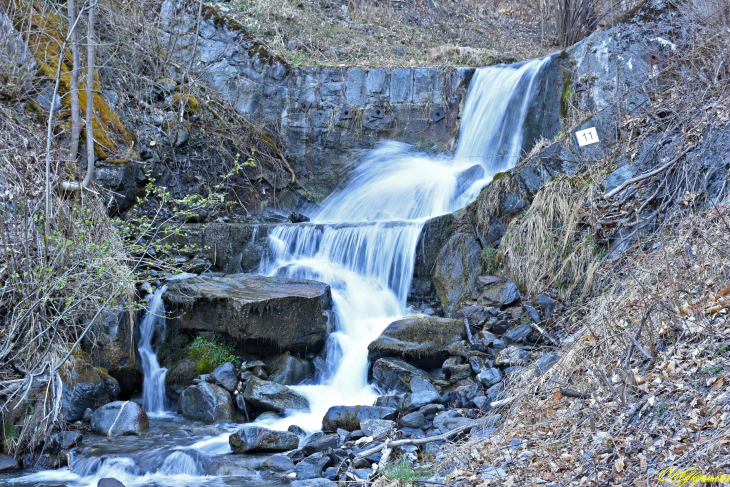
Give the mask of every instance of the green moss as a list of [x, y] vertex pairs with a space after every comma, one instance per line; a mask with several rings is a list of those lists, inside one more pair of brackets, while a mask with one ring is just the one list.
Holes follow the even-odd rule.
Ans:
[[563, 91], [561, 95], [561, 117], [566, 118], [568, 114], [568, 101], [570, 97], [574, 92], [574, 90], [571, 79], [569, 78], [564, 81], [564, 87]]
[[217, 367], [227, 362], [235, 362], [240, 358], [234, 354], [233, 347], [198, 335], [188, 347], [188, 354], [190, 358], [198, 360], [197, 367], [198, 372], [203, 373], [210, 373]]

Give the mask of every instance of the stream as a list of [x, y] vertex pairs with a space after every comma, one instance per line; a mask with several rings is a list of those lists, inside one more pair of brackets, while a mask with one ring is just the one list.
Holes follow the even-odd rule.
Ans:
[[[542, 69], [551, 61], [547, 58], [478, 69], [472, 79], [463, 112], [457, 150], [449, 155], [423, 155], [408, 145], [388, 140], [362, 156], [351, 177], [312, 214], [310, 223], [277, 226], [269, 236], [273, 254], [260, 263], [260, 273], [266, 275], [319, 280], [331, 286], [336, 327], [328, 338], [325, 351], [328, 371], [316, 385], [291, 386], [310, 401], [310, 412], [297, 412], [284, 418], [256, 421], [269, 429], [284, 430], [295, 424], [308, 433], [318, 432], [327, 409], [336, 405], [372, 405], [379, 393], [367, 381], [367, 348], [393, 320], [415, 313], [406, 305], [419, 235], [427, 219], [458, 210], [474, 200], [496, 173], [514, 167], [521, 155], [523, 124]], [[151, 299], [147, 316], [141, 321], [139, 351], [145, 376], [142, 405], [150, 418], [150, 429], [147, 435], [108, 438], [88, 433], [69, 469], [0, 475], [0, 484], [62, 486], [96, 486], [100, 478], [115, 477], [127, 487], [146, 486], [215, 486], [286, 485], [258, 468], [262, 460], [271, 455], [232, 455], [227, 437], [240, 426], [234, 423], [209, 425], [189, 421], [167, 410], [164, 403], [164, 369], [159, 366], [152, 342], [155, 327], [163, 325], [162, 288]]]

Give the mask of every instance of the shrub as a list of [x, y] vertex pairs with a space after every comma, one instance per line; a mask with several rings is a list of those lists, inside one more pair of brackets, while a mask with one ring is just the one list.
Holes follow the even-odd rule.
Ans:
[[188, 354], [191, 359], [198, 359], [197, 371], [201, 373], [210, 373], [217, 367], [227, 362], [235, 362], [240, 358], [234, 354], [233, 347], [198, 335], [188, 347]]
[[421, 468], [415, 469], [406, 458], [401, 457], [386, 466], [383, 472], [383, 476], [390, 481], [397, 481], [399, 485], [413, 485], [417, 479], [421, 478], [428, 475], [427, 471]]

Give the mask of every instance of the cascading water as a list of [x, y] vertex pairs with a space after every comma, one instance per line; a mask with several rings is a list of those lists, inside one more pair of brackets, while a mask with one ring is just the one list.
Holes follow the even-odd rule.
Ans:
[[143, 377], [143, 393], [142, 408], [151, 416], [165, 414], [165, 376], [168, 369], [160, 367], [156, 353], [152, 346], [152, 340], [156, 327], [160, 324], [165, 325], [165, 311], [162, 296], [168, 287], [164, 286], [155, 292], [149, 300], [149, 307], [140, 325], [140, 340], [138, 348], [142, 364]]
[[[316, 385], [292, 386], [309, 399], [312, 410], [263, 424], [280, 430], [294, 423], [310, 431], [320, 429], [322, 417], [330, 406], [372, 404], [377, 394], [367, 383], [367, 347], [389, 323], [409, 313], [406, 305], [420, 232], [427, 219], [457, 210], [472, 201], [497, 172], [514, 167], [520, 156], [524, 121], [539, 72], [549, 62], [549, 58], [508, 66], [495, 66], [476, 70], [463, 112], [457, 152], [452, 156], [426, 156], [401, 143], [387, 142], [367, 154], [357, 168], [350, 182], [327, 199], [312, 217], [312, 224], [281, 225], [271, 233], [272, 257], [261, 262], [261, 273], [319, 280], [331, 285], [337, 328], [328, 339], [326, 354], [330, 372]], [[66, 469], [40, 472], [11, 480], [25, 485], [51, 481], [52, 485], [95, 486], [101, 477], [115, 477], [128, 486], [167, 486], [270, 485], [256, 471], [243, 478], [240, 468], [234, 477], [215, 478], [205, 474], [216, 455], [230, 452], [228, 433], [210, 437], [158, 437], [183, 426], [186, 421], [177, 415], [151, 423], [150, 436], [105, 438], [74, 463], [72, 472]], [[164, 378], [166, 369], [160, 367], [151, 342], [155, 327], [164, 317], [161, 289], [154, 294], [142, 324], [139, 349], [144, 373], [144, 409], [155, 419], [164, 411]]]
[[367, 347], [388, 324], [408, 313], [406, 302], [413, 272], [416, 245], [423, 225], [427, 219], [457, 210], [472, 201], [496, 173], [513, 167], [518, 161], [522, 147], [523, 126], [538, 73], [550, 59], [546, 58], [509, 66], [499, 66], [480, 69], [474, 75], [465, 105], [457, 152], [451, 157], [422, 155], [402, 143], [386, 142], [368, 154], [356, 169], [353, 178], [324, 202], [308, 224], [278, 226], [269, 236], [273, 256], [263, 261], [259, 270], [264, 274], [319, 280], [331, 285], [338, 330], [330, 336], [327, 347], [327, 359], [332, 372], [317, 385], [297, 387], [298, 391], [310, 400], [310, 413], [298, 413], [281, 421], [269, 421], [268, 426], [279, 428], [294, 424], [310, 430], [319, 430], [323, 416], [331, 405], [372, 404], [376, 396], [375, 390], [367, 384]]

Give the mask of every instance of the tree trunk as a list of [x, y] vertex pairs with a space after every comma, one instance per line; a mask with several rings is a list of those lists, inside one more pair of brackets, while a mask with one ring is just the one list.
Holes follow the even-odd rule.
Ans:
[[71, 139], [69, 149], [69, 162], [74, 162], [78, 154], [81, 125], [79, 106], [78, 85], [80, 62], [79, 48], [75, 28], [76, 21], [75, 0], [68, 0], [68, 14], [70, 31], [69, 34], [69, 41], [72, 54], [72, 58], [73, 66], [70, 75], [70, 93], [71, 115]]
[[87, 92], [86, 125], [87, 157], [87, 172], [82, 185], [86, 189], [94, 180], [94, 171], [95, 153], [94, 149], [93, 116], [94, 74], [95, 56], [94, 23], [95, 5], [92, 5], [89, 10], [88, 29], [87, 41], [88, 45], [87, 52], [87, 60], [88, 64], [87, 71]]

